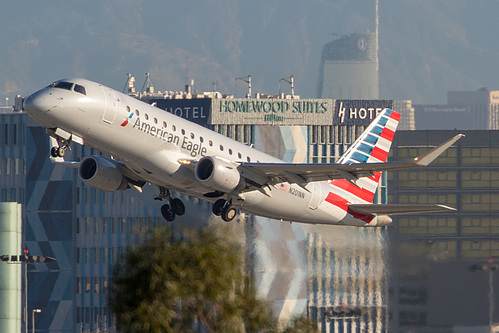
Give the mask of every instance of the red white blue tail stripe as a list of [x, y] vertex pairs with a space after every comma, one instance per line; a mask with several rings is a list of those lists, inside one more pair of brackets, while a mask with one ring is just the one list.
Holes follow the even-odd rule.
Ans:
[[[375, 163], [383, 163], [387, 161], [387, 158], [400, 117], [400, 114], [389, 109], [385, 109], [378, 115], [363, 133], [340, 159], [338, 164]], [[373, 176], [360, 178], [353, 183], [344, 179], [337, 179], [328, 182], [337, 188], [329, 194], [325, 201], [335, 204], [339, 203], [336, 197], [341, 197], [346, 199], [341, 206], [347, 209], [347, 203], [372, 203], [381, 176], [381, 172], [375, 172]]]

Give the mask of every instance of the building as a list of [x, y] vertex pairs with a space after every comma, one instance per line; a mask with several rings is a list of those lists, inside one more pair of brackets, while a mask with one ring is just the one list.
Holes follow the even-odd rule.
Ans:
[[434, 129], [440, 130], [445, 129], [485, 130], [487, 129], [494, 130], [499, 129], [499, 91], [491, 91], [486, 88], [481, 88], [475, 91], [449, 91], [447, 94], [447, 105], [415, 105], [416, 128], [419, 130]]
[[[454, 207], [457, 211], [427, 215], [423, 214], [397, 217], [389, 231], [391, 263], [390, 285], [390, 332], [489, 332], [489, 289], [488, 274], [477, 269], [491, 260], [496, 263], [499, 252], [499, 131], [458, 131], [466, 135], [427, 168], [394, 172], [390, 174], [388, 184], [389, 202], [407, 204], [428, 204], [439, 203]], [[397, 132], [393, 144], [392, 160], [408, 160], [455, 135], [457, 131], [407, 131]], [[493, 273], [492, 287], [499, 282], [499, 276]], [[493, 323], [499, 319], [497, 311], [493, 310]], [[499, 301], [499, 297], [494, 293], [494, 302]]]
[[337, 39], [326, 44], [323, 48], [319, 74], [318, 97], [323, 98], [356, 99], [379, 99], [379, 84], [376, 39], [376, 34], [367, 32], [366, 34], [354, 34], [346, 36], [341, 36]]

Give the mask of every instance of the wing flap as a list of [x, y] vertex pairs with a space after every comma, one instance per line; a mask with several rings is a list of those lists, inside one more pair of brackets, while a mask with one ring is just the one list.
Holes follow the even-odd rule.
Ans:
[[363, 214], [380, 215], [398, 215], [418, 213], [440, 212], [443, 211], [454, 211], [457, 209], [447, 206], [438, 204], [428, 205], [423, 205], [391, 204], [351, 204], [347, 207], [353, 211], [357, 213]]

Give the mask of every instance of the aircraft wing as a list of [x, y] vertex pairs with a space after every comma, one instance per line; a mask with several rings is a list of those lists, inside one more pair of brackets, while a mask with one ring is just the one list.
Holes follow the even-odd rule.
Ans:
[[[278, 163], [242, 163], [238, 168], [243, 176], [263, 185], [262, 183], [269, 184], [277, 183], [285, 181], [302, 185], [312, 181], [320, 181], [334, 179], [346, 179], [353, 182], [360, 177], [367, 177], [372, 176], [374, 172], [390, 171], [417, 168], [427, 166], [453, 144], [465, 135], [459, 134], [448, 140], [419, 157], [416, 157], [413, 161], [405, 162], [371, 163], [340, 164]], [[266, 182], [261, 180], [266, 178]]]
[[362, 214], [381, 215], [397, 215], [419, 213], [437, 212], [444, 211], [454, 211], [457, 209], [443, 205], [438, 204], [430, 205], [419, 205], [397, 204], [349, 204], [348, 206], [351, 211]]

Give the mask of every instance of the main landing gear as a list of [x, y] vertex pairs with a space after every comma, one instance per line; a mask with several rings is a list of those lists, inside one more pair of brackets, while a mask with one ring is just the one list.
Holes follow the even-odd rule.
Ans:
[[213, 214], [217, 216], [221, 216], [222, 218], [225, 222], [229, 222], [233, 220], [237, 214], [237, 209], [232, 206], [230, 201], [223, 199], [218, 199], [213, 205]]
[[176, 216], [181, 216], [185, 214], [185, 205], [180, 199], [171, 197], [170, 190], [164, 187], [159, 187], [160, 192], [158, 196], [153, 197], [157, 200], [167, 199], [169, 202], [169, 204], [164, 204], [161, 208], [161, 212], [166, 221], [172, 222]]

